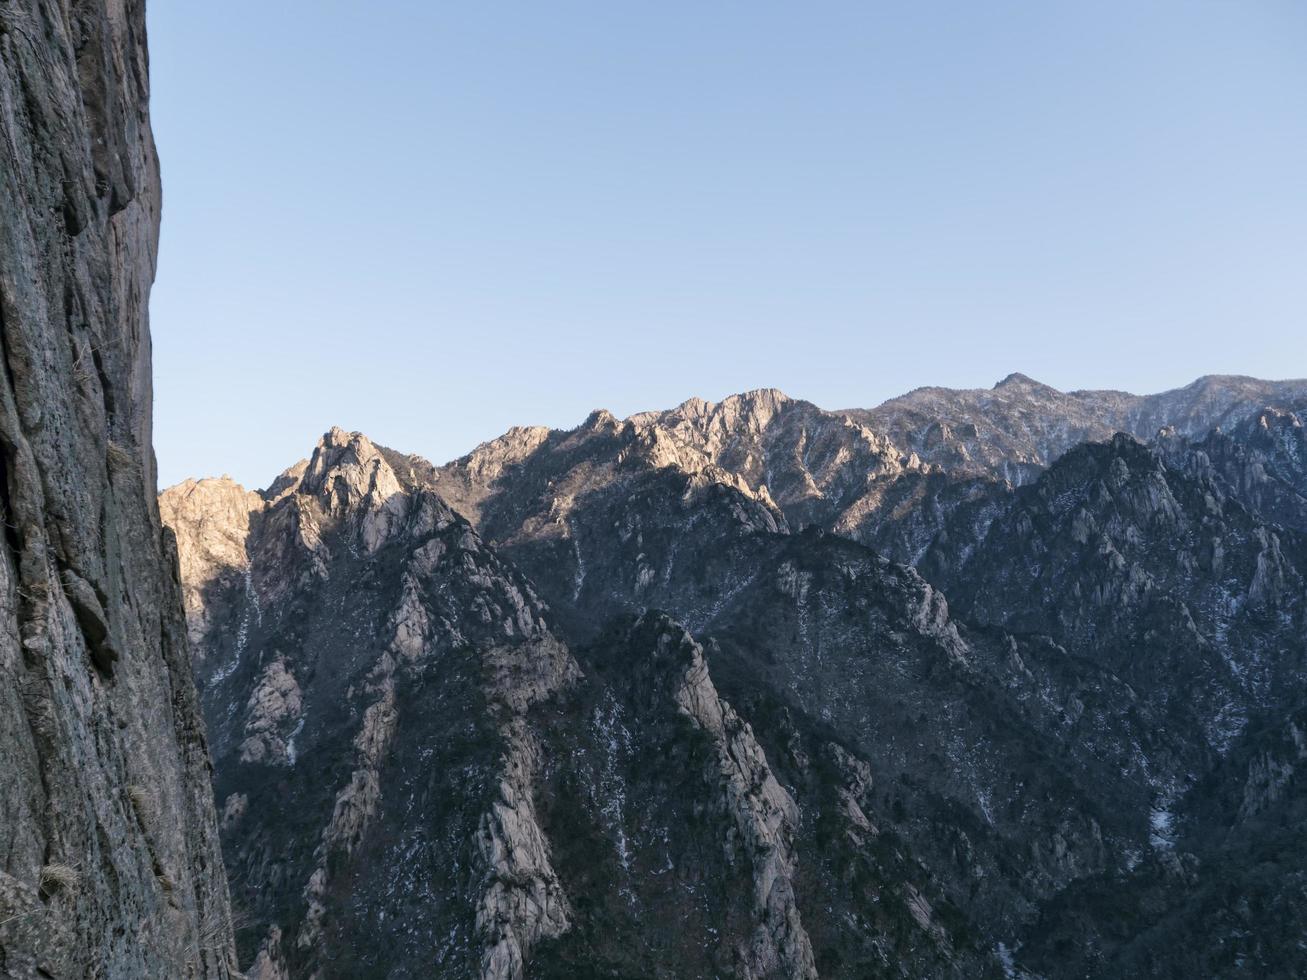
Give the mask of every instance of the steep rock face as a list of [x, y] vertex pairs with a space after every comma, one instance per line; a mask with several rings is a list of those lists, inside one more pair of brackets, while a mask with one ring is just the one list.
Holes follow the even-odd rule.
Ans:
[[812, 951], [795, 899], [793, 881], [796, 865], [793, 838], [799, 819], [796, 803], [771, 773], [765, 755], [748, 726], [714, 688], [700, 649], [683, 631], [678, 637], [668, 621], [654, 624], [659, 631], [653, 652], [656, 661], [670, 660], [673, 665], [671, 699], [680, 715], [705, 736], [711, 747], [705, 778], [721, 790], [721, 806], [730, 818], [754, 882], [753, 912], [758, 924], [738, 950], [745, 976], [816, 977]]
[[[191, 565], [207, 577], [201, 608], [192, 611], [192, 626], [205, 640], [197, 661], [203, 698], [212, 726], [226, 851], [238, 901], [246, 903], [253, 919], [238, 937], [252, 976], [419, 975], [430, 969], [495, 978], [520, 978], [533, 945], [568, 928], [572, 912], [550, 865], [548, 845], [538, 828], [531, 791], [540, 760], [535, 736], [525, 717], [533, 704], [575, 681], [578, 667], [547, 626], [546, 609], [523, 578], [482, 544], [474, 531], [429, 490], [403, 487], [381, 452], [365, 437], [335, 429], [325, 435], [306, 466], [295, 468], [262, 496], [224, 487], [208, 520], [189, 519], [187, 506], [196, 488], [184, 484], [163, 494], [183, 548], [215, 560]], [[217, 546], [242, 537], [240, 550]]]
[[546, 826], [560, 847], [559, 868], [570, 893], [586, 899], [575, 930], [545, 949], [534, 970], [540, 976], [590, 975], [707, 976], [722, 972], [739, 977], [815, 978], [813, 951], [795, 898], [797, 807], [789, 792], [777, 781], [748, 724], [716, 693], [700, 648], [684, 630], [665, 616], [651, 615], [613, 627], [586, 656], [589, 682], [545, 719], [555, 759], [548, 774]]
[[162, 533], [154, 496], [147, 299], [153, 276], [159, 212], [157, 164], [149, 124], [143, 4], [23, 0], [0, 7], [0, 412], [0, 769], [0, 971], [11, 977], [225, 977], [232, 969], [230, 916], [212, 802], [204, 729], [193, 686], [171, 536]]
[[831, 733], [761, 688], [745, 694], [751, 708], [743, 712], [719, 692], [708, 663], [708, 651], [665, 614], [619, 618], [579, 654], [587, 680], [541, 714], [550, 759], [540, 792], [545, 829], [554, 843], [555, 865], [577, 909], [573, 930], [542, 946], [532, 966], [534, 976], [775, 977], [850, 976], [999, 976], [1000, 967], [908, 843], [880, 822], [870, 766]]
[[243, 585], [248, 567], [246, 547], [251, 517], [262, 511], [265, 501], [259, 494], [246, 490], [227, 477], [213, 479], [189, 480], [160, 494], [159, 504], [162, 521], [176, 533], [184, 603], [191, 646], [198, 656], [206, 653], [213, 621], [224, 614], [216, 597], [241, 594], [243, 589], [234, 589], [238, 577]]

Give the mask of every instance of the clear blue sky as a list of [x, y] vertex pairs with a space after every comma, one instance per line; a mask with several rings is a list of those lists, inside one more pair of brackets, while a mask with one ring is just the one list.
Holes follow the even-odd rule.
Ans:
[[1162, 390], [1211, 372], [1307, 376], [1307, 5], [1300, 0], [1231, 0], [739, 2], [231, 0], [151, 0], [152, 111], [165, 180], [162, 254], [152, 304], [160, 484], [222, 471], [257, 487], [307, 452], [333, 423], [442, 462], [515, 424], [574, 425], [596, 406], [621, 414], [770, 385], [829, 407], [867, 406], [918, 385], [988, 386], [1015, 369], [1057, 386]]

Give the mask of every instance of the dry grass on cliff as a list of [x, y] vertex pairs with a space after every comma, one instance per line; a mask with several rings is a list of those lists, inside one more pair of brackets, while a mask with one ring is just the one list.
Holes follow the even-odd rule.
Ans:
[[50, 895], [60, 891], [69, 891], [75, 888], [80, 878], [80, 874], [75, 867], [60, 863], [52, 863], [42, 867], [39, 874], [39, 888], [43, 894]]
[[107, 448], [107, 459], [111, 470], [118, 472], [129, 472], [136, 468], [137, 462], [135, 455], [129, 450], [115, 442], [109, 440]]
[[140, 822], [147, 828], [151, 826], [157, 811], [157, 805], [154, 795], [145, 787], [138, 785], [129, 785], [126, 790], [128, 798]]

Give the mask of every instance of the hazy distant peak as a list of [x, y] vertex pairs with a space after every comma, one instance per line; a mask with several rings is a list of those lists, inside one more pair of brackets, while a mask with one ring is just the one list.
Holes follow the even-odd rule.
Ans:
[[766, 406], [777, 407], [795, 401], [781, 390], [774, 388], [758, 388], [728, 395], [717, 402], [710, 401], [697, 396], [690, 397], [668, 412], [662, 411], [642, 413], [646, 415], [681, 414], [689, 416], [714, 413], [728, 408], [746, 406]]
[[994, 386], [994, 390], [1013, 388], [1031, 389], [1032, 388], [1056, 390], [1020, 372], [1012, 372]]

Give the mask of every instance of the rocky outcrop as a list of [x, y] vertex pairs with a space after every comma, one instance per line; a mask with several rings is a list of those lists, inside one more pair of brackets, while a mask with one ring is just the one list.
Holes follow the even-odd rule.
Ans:
[[201, 656], [208, 648], [208, 636], [214, 621], [224, 613], [216, 599], [222, 595], [237, 592], [232, 586], [245, 584], [248, 562], [245, 546], [252, 518], [264, 508], [264, 498], [225, 477], [188, 480], [161, 493], [159, 499], [161, 519], [176, 534], [184, 604], [192, 648]]
[[271, 662], [264, 670], [245, 708], [245, 738], [240, 745], [240, 760], [246, 763], [275, 761], [293, 765], [295, 761], [293, 746], [293, 738], [303, 713], [302, 693], [294, 675], [283, 658]]
[[701, 648], [682, 627], [664, 616], [651, 614], [617, 624], [582, 655], [585, 677], [540, 717], [542, 759], [541, 824], [554, 846], [556, 872], [574, 904], [570, 929], [545, 946], [532, 964], [532, 976], [621, 975], [633, 969], [654, 977], [723, 974], [750, 978], [815, 977], [814, 956], [797, 899], [799, 808], [775, 776], [749, 725], [715, 690]]
[[1307, 531], [1307, 429], [1303, 425], [1304, 410], [1266, 408], [1229, 429], [1212, 430], [1199, 439], [1186, 438], [1173, 428], [1163, 429], [1154, 442], [1156, 449], [1172, 465], [1197, 477], [1217, 484], [1225, 496], [1235, 499], [1267, 521], [1300, 531]]
[[486, 883], [476, 910], [476, 928], [484, 945], [479, 972], [483, 980], [520, 980], [525, 974], [531, 952], [541, 940], [561, 936], [571, 925], [572, 911], [551, 862], [550, 848], [537, 819], [533, 796], [540, 765], [538, 741], [519, 718], [509, 726], [506, 749], [501, 766], [497, 798], [482, 817], [475, 842]]
[[[310, 458], [260, 495], [225, 486], [207, 519], [193, 519], [187, 505], [198, 495], [189, 483], [163, 493], [183, 548], [218, 559], [190, 565], [207, 579], [195, 628], [204, 645], [196, 663], [212, 728], [227, 857], [255, 915], [239, 936], [243, 957], [256, 975], [310, 975], [316, 970], [414, 970], [435, 956], [444, 970], [518, 979], [534, 945], [567, 929], [570, 908], [549, 863], [549, 846], [536, 823], [532, 793], [540, 762], [528, 713], [579, 677], [569, 650], [551, 634], [546, 609], [527, 582], [431, 491], [400, 480], [385, 453], [361, 435], [334, 429], [325, 434]], [[452, 780], [435, 799], [429, 779]], [[379, 930], [393, 935], [389, 946], [371, 939]]]
[[673, 660], [680, 677], [671, 695], [679, 711], [709, 737], [716, 757], [707, 775], [719, 784], [723, 807], [731, 819], [750, 866], [754, 884], [754, 912], [758, 924], [742, 951], [744, 977], [771, 977], [816, 978], [811, 942], [804, 930], [793, 890], [796, 861], [793, 839], [800, 815], [792, 797], [776, 780], [749, 725], [715, 691], [699, 646], [684, 632], [679, 636], [665, 624], [658, 639], [657, 657]]
[[141, 2], [23, 0], [0, 7], [0, 370], [0, 826], [0, 972], [9, 977], [226, 977], [234, 969], [227, 891], [217, 840], [204, 727], [193, 685], [172, 538], [161, 530], [155, 499], [147, 301], [154, 272], [159, 212], [158, 170], [149, 124], [144, 12]]

